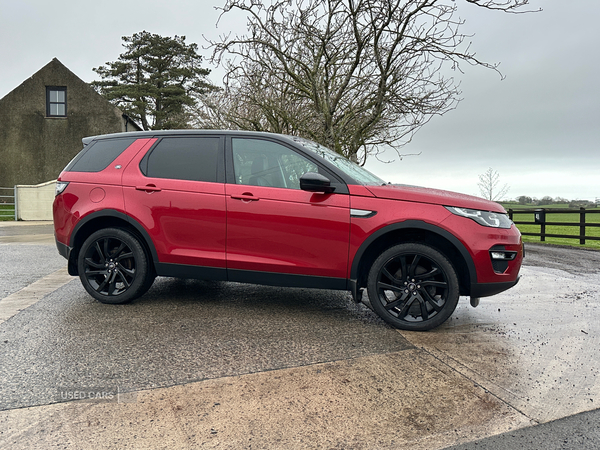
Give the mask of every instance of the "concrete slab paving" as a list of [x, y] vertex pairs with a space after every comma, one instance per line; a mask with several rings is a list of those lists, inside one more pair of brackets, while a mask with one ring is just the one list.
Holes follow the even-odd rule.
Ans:
[[536, 267], [523, 267], [523, 280], [514, 289], [482, 301], [479, 307], [474, 309], [462, 304], [451, 319], [441, 327], [428, 333], [402, 333], [411, 343], [429, 353], [458, 372], [471, 379], [536, 422], [541, 423], [600, 407], [600, 283], [599, 274], [575, 275], [561, 270]]
[[527, 427], [482, 439], [449, 447], [444, 450], [541, 450], [600, 450], [600, 409], [597, 409], [531, 427]]
[[240, 376], [222, 378], [161, 389], [138, 392], [136, 401], [131, 403], [88, 403], [80, 401], [0, 412], [0, 445], [15, 448], [183, 448], [264, 448], [268, 449], [313, 448], [391, 449], [403, 448], [433, 449], [528, 425], [529, 419], [425, 352], [411, 349], [406, 351]]
[[46, 221], [17, 222], [13, 221], [0, 221], [0, 244], [20, 243], [32, 245], [41, 244], [54, 244], [54, 238], [52, 222]]
[[67, 283], [73, 281], [73, 277], [69, 275], [66, 268], [62, 268], [50, 274], [22, 289], [4, 298], [0, 299], [0, 324], [9, 319], [23, 310], [34, 304], [47, 295], [55, 291]]
[[12, 244], [0, 244], [0, 300], [30, 285], [40, 279], [62, 268], [66, 268], [66, 260], [58, 254], [56, 246], [48, 244], [40, 245]]
[[340, 292], [251, 286], [234, 283], [211, 283], [160, 278], [144, 298], [127, 305], [104, 305], [91, 298], [76, 279], [0, 325], [0, 410], [40, 405], [61, 401], [58, 395], [59, 389], [76, 390], [91, 388], [119, 389], [123, 392], [137, 391], [235, 375], [262, 372], [400, 351], [413, 347], [397, 332], [386, 325], [369, 310], [352, 302], [347, 293]]

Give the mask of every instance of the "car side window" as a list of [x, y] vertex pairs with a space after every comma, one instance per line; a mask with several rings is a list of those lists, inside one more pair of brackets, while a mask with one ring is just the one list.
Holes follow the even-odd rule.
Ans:
[[308, 172], [319, 172], [318, 166], [313, 162], [285, 146], [268, 140], [244, 138], [233, 138], [232, 143], [234, 171], [236, 184], [296, 189], [300, 189], [300, 177]]
[[65, 167], [64, 171], [83, 172], [99, 172], [105, 169], [134, 142], [137, 138], [125, 138], [123, 139], [103, 139], [94, 141], [86, 147]]
[[187, 180], [194, 181], [217, 182], [217, 169], [220, 146], [220, 137], [165, 137], [159, 141], [153, 149], [141, 160], [140, 169], [148, 177]]

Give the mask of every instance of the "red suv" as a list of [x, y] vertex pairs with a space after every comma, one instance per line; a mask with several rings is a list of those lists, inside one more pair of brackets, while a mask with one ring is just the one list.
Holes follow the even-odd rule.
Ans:
[[357, 303], [366, 287], [371, 307], [388, 323], [405, 330], [428, 330], [441, 324], [454, 312], [460, 295], [469, 296], [474, 307], [480, 298], [504, 291], [517, 283], [523, 255], [521, 235], [500, 205], [476, 197], [411, 186], [388, 184], [366, 170], [322, 146], [302, 138], [265, 133], [229, 131], [193, 131], [187, 130], [114, 134], [83, 139], [84, 147], [59, 176], [53, 210], [57, 248], [68, 261], [69, 274], [78, 275], [89, 294], [103, 303], [125, 303], [146, 293], [156, 276], [207, 279], [284, 286], [349, 290]]

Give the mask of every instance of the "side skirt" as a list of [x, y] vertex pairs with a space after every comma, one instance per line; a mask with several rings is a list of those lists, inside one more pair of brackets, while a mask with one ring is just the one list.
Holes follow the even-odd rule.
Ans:
[[169, 277], [222, 281], [227, 281], [274, 286], [311, 288], [339, 290], [348, 290], [348, 280], [341, 278], [334, 278], [304, 275], [251, 271], [232, 269], [193, 266], [165, 263], [155, 263], [157, 275]]
[[347, 290], [347, 280], [342, 278], [333, 278], [304, 275], [263, 272], [249, 271], [234, 269], [228, 269], [228, 276], [229, 281], [275, 286], [296, 287], [325, 289], [342, 290]]
[[166, 263], [155, 263], [154, 265], [158, 276], [181, 278], [185, 278], [205, 280], [227, 281], [227, 272], [225, 268], [220, 268], [206, 267], [186, 265]]

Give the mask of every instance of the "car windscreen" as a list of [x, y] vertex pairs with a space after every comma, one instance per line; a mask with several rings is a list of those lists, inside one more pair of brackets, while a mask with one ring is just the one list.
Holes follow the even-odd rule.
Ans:
[[332, 164], [351, 178], [364, 185], [381, 185], [386, 184], [386, 182], [362, 167], [339, 154], [321, 145], [310, 140], [294, 136], [290, 136], [294, 141], [301, 145], [306, 149], [318, 155]]

